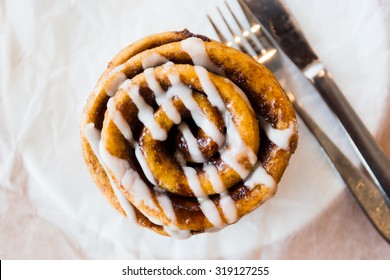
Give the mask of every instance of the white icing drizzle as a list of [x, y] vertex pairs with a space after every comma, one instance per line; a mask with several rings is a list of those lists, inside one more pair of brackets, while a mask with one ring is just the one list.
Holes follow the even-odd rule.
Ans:
[[222, 222], [221, 216], [214, 202], [210, 200], [208, 196], [206, 195], [201, 187], [195, 168], [183, 166], [183, 170], [188, 180], [188, 184], [196, 197], [197, 197], [200, 207], [206, 218], [215, 226], [219, 226], [223, 225], [223, 220]]
[[173, 100], [171, 99], [167, 99], [161, 104], [161, 108], [165, 113], [170, 120], [172, 120], [173, 123], [178, 124], [181, 122], [181, 116], [179, 112], [177, 110], [173, 103]]
[[187, 143], [188, 151], [193, 161], [198, 163], [202, 163], [206, 162], [206, 160], [203, 155], [198, 145], [197, 139], [194, 137], [187, 124], [183, 122], [178, 127]]
[[290, 122], [290, 124], [288, 128], [282, 130], [273, 128], [269, 123], [265, 121], [265, 119], [261, 117], [259, 117], [259, 122], [261, 127], [264, 131], [269, 139], [280, 148], [284, 150], [288, 150], [290, 141], [290, 139], [296, 132], [294, 131], [296, 131], [294, 123]]
[[90, 145], [93, 152], [101, 164], [109, 179], [111, 187], [112, 187], [113, 191], [126, 215], [127, 219], [134, 222], [136, 221], [136, 217], [135, 210], [131, 203], [127, 199], [124, 194], [120, 191], [109, 175], [105, 167], [102, 163], [101, 157], [100, 157], [99, 153], [100, 131], [96, 129], [93, 123], [89, 123], [84, 127], [83, 132], [87, 140]]
[[107, 150], [102, 140], [100, 140], [99, 145], [99, 153], [102, 161], [100, 162], [106, 167], [114, 173], [119, 183], [120, 183], [126, 172], [126, 170], [130, 168], [130, 166], [128, 162], [124, 160], [114, 156], [108, 151]]
[[151, 191], [145, 183], [140, 177], [138, 173], [132, 169], [127, 161], [114, 156], [109, 153], [104, 145], [103, 141], [100, 141], [99, 146], [99, 152], [103, 163], [106, 167], [112, 171], [118, 181], [125, 189], [128, 193], [134, 200], [134, 204], [137, 206], [144, 205], [149, 209], [153, 211], [158, 212], [159, 208], [155, 203], [153, 199]]
[[[142, 180], [137, 172], [129, 167], [121, 181], [123, 186], [129, 194], [134, 200], [134, 204], [137, 208], [142, 205], [155, 212], [155, 213], [159, 213], [160, 209], [155, 203], [150, 190], [143, 180]], [[145, 212], [138, 208], [144, 215]]]
[[139, 120], [143, 123], [143, 125], [149, 129], [153, 138], [157, 140], [162, 141], [166, 140], [167, 136], [167, 131], [161, 127], [154, 117], [154, 111], [152, 107], [146, 103], [142, 96], [139, 93], [139, 87], [136, 85], [132, 85], [130, 81], [128, 83], [124, 83], [122, 86], [126, 91], [136, 106], [138, 110], [138, 116]]
[[242, 179], [246, 178], [250, 172], [248, 169], [239, 162], [239, 157], [246, 156], [249, 160], [252, 166], [256, 163], [257, 157], [253, 150], [248, 147], [244, 142], [235, 125], [230, 114], [227, 114], [227, 118], [225, 118], [226, 132], [228, 136], [226, 145], [220, 150], [221, 159], [237, 172]]
[[225, 137], [221, 131], [217, 128], [215, 124], [208, 119], [204, 114], [198, 103], [194, 99], [192, 94], [192, 90], [186, 86], [181, 82], [180, 77], [176, 74], [170, 74], [168, 77], [172, 85], [167, 94], [170, 96], [178, 96], [182, 101], [185, 106], [190, 112], [193, 119], [197, 126], [203, 130], [208, 136], [212, 138], [215, 143], [220, 147], [222, 146], [225, 140]]
[[162, 222], [154, 217], [146, 214], [143, 215], [148, 219], [148, 220], [157, 225], [162, 226], [163, 226]]
[[118, 111], [115, 107], [115, 103], [113, 98], [110, 98], [107, 104], [108, 113], [111, 119], [117, 127], [126, 140], [128, 140], [130, 144], [134, 147], [135, 145], [135, 141], [130, 127], [126, 120], [123, 117], [120, 111]]
[[105, 90], [107, 95], [111, 97], [114, 96], [121, 84], [126, 80], [127, 80], [127, 76], [123, 73], [121, 68], [117, 69], [118, 68], [114, 68], [115, 72], [110, 75], [111, 79], [105, 86]]
[[276, 189], [276, 182], [272, 176], [265, 170], [261, 162], [258, 162], [255, 166], [253, 170], [244, 183], [245, 186], [251, 190], [252, 189], [258, 185], [262, 184], [272, 190]]
[[220, 112], [222, 113], [226, 112], [226, 107], [224, 101], [223, 101], [221, 96], [213, 83], [211, 82], [208, 71], [203, 67], [201, 66], [194, 66], [195, 70], [201, 84], [203, 90], [206, 94], [208, 98], [208, 99], [213, 106], [217, 107]]
[[163, 225], [164, 230], [171, 236], [176, 238], [179, 239], [186, 239], [190, 237], [191, 235], [191, 231], [189, 230], [181, 230], [175, 226], [176, 222], [177, 222], [176, 215], [174, 209], [173, 204], [171, 200], [167, 195], [165, 191], [162, 190], [157, 187], [154, 188], [155, 191], [157, 200], [162, 210], [163, 211], [170, 222], [169, 225]]
[[103, 82], [99, 82], [98, 84], [94, 89], [92, 93], [93, 96], [95, 96], [99, 94], [102, 90], [103, 86]]
[[176, 223], [176, 216], [171, 199], [167, 196], [166, 192], [162, 192], [158, 187], [153, 188], [155, 189], [156, 197], [159, 204], [166, 216], [170, 221], [171, 225], [172, 224]]
[[203, 166], [203, 169], [207, 175], [208, 179], [213, 187], [214, 191], [217, 193], [223, 193], [221, 192], [225, 191], [225, 187], [221, 177], [215, 165], [211, 164], [208, 164]]
[[[146, 81], [150, 89], [154, 92], [156, 104], [157, 103], [165, 113], [169, 119], [171, 119], [175, 124], [179, 124], [181, 121], [181, 117], [174, 105], [172, 99], [161, 86], [159, 82], [157, 80], [154, 72], [154, 68], [149, 68], [144, 71]], [[167, 65], [169, 63], [167, 63], [163, 65]]]
[[[239, 174], [242, 179], [246, 178], [250, 171], [237, 161], [237, 157], [245, 155], [249, 158], [252, 165], [257, 161], [257, 157], [253, 151], [244, 143], [237, 129], [227, 108], [214, 84], [211, 81], [208, 73], [206, 69], [200, 66], [195, 66], [195, 70], [197, 74], [204, 92], [206, 93], [211, 104], [217, 107], [224, 117], [228, 137], [225, 146], [221, 150], [221, 158], [232, 168]], [[235, 87], [236, 93], [241, 91], [240, 95], [250, 109], [253, 110], [245, 95], [238, 87]]]
[[98, 153], [99, 149], [99, 142], [101, 137], [100, 136], [100, 132], [99, 130], [95, 128], [94, 123], [91, 122], [91, 123], [86, 124], [83, 129], [83, 132], [90, 145], [92, 150], [98, 158], [99, 162], [100, 160], [100, 158]]
[[156, 185], [157, 185], [157, 183], [150, 169], [142, 152], [139, 145], [137, 144], [135, 148], [135, 154], [138, 161], [146, 177], [151, 184]]
[[120, 205], [124, 211], [128, 220], [135, 222], [137, 221], [136, 213], [134, 207], [129, 201], [123, 193], [115, 185], [110, 176], [108, 176], [109, 178], [110, 183], [114, 192], [114, 193], [116, 196]]
[[202, 197], [198, 197], [198, 201], [201, 209], [204, 214], [209, 221], [213, 226], [219, 227], [224, 225], [220, 214], [217, 207], [216, 206], [212, 200], [211, 200], [206, 196]]
[[[110, 97], [114, 96], [122, 82], [127, 79], [127, 78], [123, 72], [124, 68], [124, 65], [119, 65], [113, 69], [100, 80], [98, 84], [94, 89], [92, 95], [96, 95], [100, 94], [103, 88], [104, 88], [106, 95], [110, 96]], [[121, 82], [120, 83], [120, 78], [125, 79]], [[117, 77], [113, 77], [117, 75], [120, 75]], [[115, 82], [116, 78], [118, 80]]]
[[192, 235], [190, 230], [181, 230], [176, 227], [172, 226], [164, 226], [164, 230], [172, 237], [176, 238], [177, 239], [188, 239]]
[[207, 53], [206, 48], [204, 41], [199, 38], [193, 37], [188, 38], [182, 41], [181, 42], [182, 49], [190, 56], [194, 65], [200, 65], [219, 75], [224, 75], [224, 73], [222, 69], [216, 65], [215, 64], [210, 58]]
[[166, 92], [165, 91], [157, 80], [154, 73], [154, 68], [147, 68], [149, 69], [145, 69], [144, 72], [145, 79], [149, 87], [153, 92], [155, 96], [156, 103], [159, 105], [161, 105], [161, 104], [165, 97], [164, 97]]
[[151, 53], [151, 54], [145, 57], [142, 61], [142, 65], [143, 69], [147, 69], [148, 68], [157, 66], [165, 63], [168, 62], [168, 59], [161, 55], [157, 53]]
[[191, 167], [185, 166], [181, 167], [183, 168], [184, 174], [185, 174], [190, 188], [196, 197], [199, 197], [197, 198], [204, 196], [205, 194], [202, 188], [201, 187], [197, 173], [195, 169]]
[[164, 71], [169, 71], [174, 64], [173, 62], [169, 61], [165, 63], [164, 62], [163, 67]]
[[238, 219], [237, 208], [234, 201], [230, 195], [228, 191], [227, 191], [220, 193], [220, 208], [221, 206], [223, 212], [226, 219], [229, 224], [236, 222]]

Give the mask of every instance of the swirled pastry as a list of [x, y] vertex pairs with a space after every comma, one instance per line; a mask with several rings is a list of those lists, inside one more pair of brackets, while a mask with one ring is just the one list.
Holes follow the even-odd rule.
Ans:
[[205, 37], [196, 35], [185, 30], [181, 32], [168, 32], [149, 36], [129, 46], [116, 55], [100, 78], [85, 107], [82, 118], [81, 131], [83, 155], [96, 184], [115, 209], [128, 218], [161, 234], [181, 238], [188, 238], [193, 234], [220, 229], [237, 221], [274, 195], [279, 181], [297, 144], [297, 125], [294, 111], [288, 98], [270, 71], [246, 54]]

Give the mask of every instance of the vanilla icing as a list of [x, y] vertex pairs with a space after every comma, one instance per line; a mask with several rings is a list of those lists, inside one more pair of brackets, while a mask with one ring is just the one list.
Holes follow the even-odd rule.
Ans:
[[220, 214], [217, 207], [214, 202], [210, 200], [208, 196], [206, 195], [201, 187], [197, 173], [195, 169], [191, 167], [186, 167], [186, 166], [182, 168], [188, 180], [188, 184], [192, 191], [197, 198], [201, 209], [205, 216], [213, 226], [219, 226], [223, 224]]
[[212, 138], [215, 143], [220, 147], [222, 146], [225, 140], [225, 136], [223, 134], [216, 126], [216, 125], [207, 118], [199, 105], [195, 100], [193, 96], [192, 89], [189, 88], [181, 82], [179, 75], [175, 74], [169, 74], [168, 77], [172, 85], [172, 86], [168, 91], [168, 96], [178, 96], [181, 100], [186, 108], [190, 111], [192, 117], [197, 126], [203, 130], [208, 136]]
[[120, 72], [120, 70], [121, 68], [117, 69], [113, 69], [115, 70], [112, 74], [110, 83], [107, 83], [105, 87], [106, 94], [111, 97], [114, 96], [118, 89], [121, 84], [126, 80], [127, 80], [127, 76], [122, 72]]
[[161, 105], [161, 109], [164, 111], [166, 115], [173, 123], [178, 124], [181, 122], [181, 116], [180, 114], [174, 105], [172, 99], [166, 99]]
[[[109, 179], [110, 183], [115, 195], [117, 198], [120, 205], [124, 211], [128, 219], [134, 222], [136, 221], [136, 217], [135, 210], [131, 203], [127, 199], [124, 194], [120, 191], [116, 185], [112, 180], [107, 170], [103, 164], [101, 164], [106, 174]], [[87, 140], [90, 145], [92, 150], [100, 163], [102, 163], [102, 159], [101, 159], [99, 151], [100, 135], [100, 130], [96, 129], [93, 123], [89, 123], [84, 127], [83, 132]]]
[[130, 144], [134, 147], [135, 146], [135, 142], [131, 129], [129, 125], [122, 115], [115, 107], [115, 103], [113, 98], [110, 98], [107, 104], [107, 107], [108, 113], [111, 119], [117, 127], [126, 140], [128, 140]]
[[294, 124], [291, 121], [289, 127], [285, 129], [278, 129], [274, 128], [267, 122], [261, 117], [259, 117], [259, 121], [260, 125], [264, 131], [271, 142], [272, 142], [280, 148], [286, 151], [289, 147], [290, 140], [292, 136], [296, 133], [296, 129]]
[[162, 141], [166, 140], [167, 136], [167, 131], [163, 128], [160, 125], [156, 120], [154, 116], [154, 111], [152, 107], [145, 102], [144, 98], [140, 95], [139, 91], [139, 87], [136, 85], [132, 85], [130, 81], [127, 83], [122, 85], [124, 90], [126, 91], [136, 106], [138, 110], [138, 117], [145, 127], [149, 129], [153, 138], [157, 140]]
[[226, 190], [220, 194], [220, 208], [221, 206], [223, 212], [226, 219], [229, 224], [236, 222], [238, 219], [237, 208], [234, 201], [228, 191]]
[[248, 177], [244, 184], [247, 188], [252, 189], [261, 184], [270, 189], [275, 189], [277, 184], [276, 183], [275, 179], [266, 171], [261, 162], [258, 162], [255, 166], [251, 173]]
[[223, 193], [221, 192], [225, 191], [225, 187], [221, 177], [220, 174], [219, 174], [216, 166], [212, 164], [207, 164], [203, 166], [203, 170], [204, 170], [206, 174], [208, 179], [213, 187], [214, 191], [217, 193]]
[[181, 46], [184, 51], [191, 57], [193, 64], [194, 65], [200, 65], [213, 72], [220, 75], [224, 75], [224, 74], [223, 70], [219, 67], [212, 61], [207, 53], [206, 48], [204, 41], [199, 38], [193, 37], [191, 37], [181, 41]]
[[198, 145], [197, 139], [194, 137], [187, 124], [183, 122], [179, 124], [178, 128], [181, 132], [187, 144], [189, 154], [194, 162], [201, 163], [206, 162], [206, 160], [203, 155]]
[[168, 59], [161, 55], [153, 52], [147, 56], [142, 60], [142, 65], [143, 69], [145, 69], [161, 65], [169, 61]]
[[142, 152], [140, 149], [140, 147], [137, 143], [137, 145], [135, 148], [135, 154], [138, 161], [146, 177], [151, 184], [156, 185], [157, 185], [157, 183], [150, 169]]

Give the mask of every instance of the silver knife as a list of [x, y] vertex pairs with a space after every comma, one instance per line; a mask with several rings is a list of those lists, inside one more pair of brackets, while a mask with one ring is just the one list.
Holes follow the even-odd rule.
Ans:
[[386, 203], [390, 206], [390, 161], [363, 123], [332, 78], [330, 74], [325, 67], [307, 41], [297, 22], [288, 9], [285, 3], [280, 0], [244, 0], [254, 15], [273, 37], [280, 47], [283, 52], [289, 57], [315, 87], [329, 107], [335, 114], [349, 135], [354, 145], [361, 157], [363, 164], [379, 187], [385, 198]]
[[385, 201], [385, 197], [374, 183], [370, 180], [357, 168], [351, 162], [338, 148], [318, 126], [298, 102], [291, 96], [292, 101], [295, 109], [301, 117], [301, 118], [319, 142], [331, 160], [348, 187], [371, 222], [388, 243], [390, 244], [390, 208]]

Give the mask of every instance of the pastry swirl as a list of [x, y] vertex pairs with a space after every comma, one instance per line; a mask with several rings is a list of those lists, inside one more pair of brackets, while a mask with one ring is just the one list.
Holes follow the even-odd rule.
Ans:
[[273, 75], [263, 66], [245, 54], [202, 36], [195, 35], [185, 30], [181, 32], [168, 32], [149, 36], [125, 48], [112, 60], [87, 101], [82, 117], [81, 132], [83, 155], [95, 182], [108, 200], [121, 214], [161, 234], [186, 239], [193, 234], [219, 229], [235, 222], [274, 195], [279, 181], [297, 144], [297, 125], [294, 111], [290, 102]]

